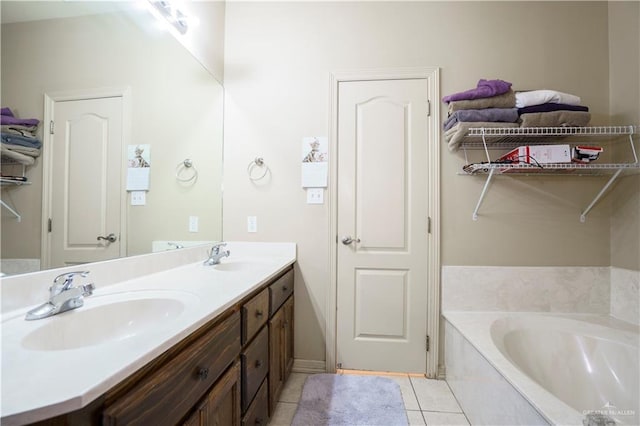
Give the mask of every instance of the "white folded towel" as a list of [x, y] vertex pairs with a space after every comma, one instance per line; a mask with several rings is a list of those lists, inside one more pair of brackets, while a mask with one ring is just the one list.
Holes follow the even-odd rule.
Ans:
[[538, 105], [546, 103], [559, 103], [571, 105], [580, 105], [581, 101], [580, 97], [574, 95], [551, 90], [536, 90], [524, 92], [516, 92], [515, 96], [516, 98], [516, 107], [521, 108], [533, 105]]

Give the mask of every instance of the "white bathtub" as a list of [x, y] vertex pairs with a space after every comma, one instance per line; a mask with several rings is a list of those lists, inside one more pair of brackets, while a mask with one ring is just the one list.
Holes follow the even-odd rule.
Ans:
[[613, 417], [621, 424], [640, 425], [640, 390], [638, 349], [640, 345], [638, 327], [606, 316], [574, 314], [448, 312], [444, 314], [447, 321], [445, 331], [445, 352], [447, 381], [473, 424], [581, 424], [586, 413], [597, 412]]

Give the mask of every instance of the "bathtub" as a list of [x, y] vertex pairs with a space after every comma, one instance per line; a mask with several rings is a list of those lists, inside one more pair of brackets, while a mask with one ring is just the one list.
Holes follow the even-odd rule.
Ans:
[[496, 312], [449, 312], [445, 314], [445, 360], [447, 381], [472, 424], [522, 424], [526, 425], [541, 424], [581, 425], [586, 415], [596, 413], [613, 417], [619, 424], [640, 425], [640, 394], [638, 349], [640, 345], [638, 326], [603, 315]]

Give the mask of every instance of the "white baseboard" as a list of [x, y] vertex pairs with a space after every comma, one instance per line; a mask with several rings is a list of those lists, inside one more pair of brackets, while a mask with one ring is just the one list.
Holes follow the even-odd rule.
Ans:
[[445, 380], [446, 378], [446, 369], [445, 365], [440, 365], [438, 368], [438, 372], [437, 379], [441, 380]]
[[326, 369], [325, 361], [311, 360], [298, 359], [294, 359], [292, 370], [293, 372], [302, 373], [312, 373], [310, 374], [325, 373]]

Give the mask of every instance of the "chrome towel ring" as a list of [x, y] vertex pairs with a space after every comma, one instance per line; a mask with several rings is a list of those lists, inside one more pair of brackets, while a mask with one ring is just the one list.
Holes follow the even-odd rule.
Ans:
[[[264, 161], [263, 157], [257, 157], [247, 165], [247, 172], [251, 181], [257, 181], [262, 179], [266, 176], [269, 171], [269, 168]], [[263, 169], [262, 173], [253, 171], [257, 168], [258, 169]]]
[[198, 175], [198, 171], [193, 164], [192, 160], [187, 158], [183, 161], [177, 165], [176, 170], [175, 176], [178, 181], [183, 182], [188, 182], [195, 181]]

